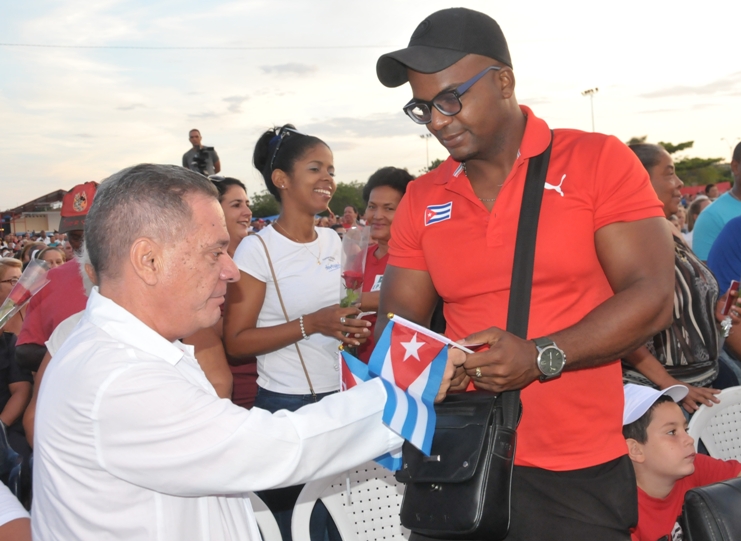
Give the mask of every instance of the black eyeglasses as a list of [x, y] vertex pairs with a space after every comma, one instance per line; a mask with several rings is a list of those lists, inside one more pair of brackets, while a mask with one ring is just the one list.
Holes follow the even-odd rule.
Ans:
[[276, 146], [272, 154], [270, 165], [270, 171], [272, 172], [274, 169], [274, 163], [279, 150], [284, 139], [288, 136], [293, 134], [302, 135], [307, 135], [292, 128], [283, 126], [276, 135], [278, 139]]
[[459, 98], [487, 73], [491, 70], [501, 70], [500, 66], [490, 66], [479, 73], [455, 89], [441, 92], [430, 101], [426, 101], [413, 99], [403, 107], [404, 112], [415, 122], [419, 124], [427, 124], [431, 122], [432, 118], [432, 107], [436, 108], [442, 114], [448, 116], [453, 116], [459, 113], [463, 107]]
[[20, 278], [15, 277], [13, 278], [8, 279], [4, 280], [1, 280], [0, 283], [9, 283], [14, 286], [18, 283], [19, 279]]

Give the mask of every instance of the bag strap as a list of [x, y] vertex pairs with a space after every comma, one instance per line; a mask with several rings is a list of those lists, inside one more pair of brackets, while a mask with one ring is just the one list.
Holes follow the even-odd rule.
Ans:
[[[539, 218], [547, 171], [553, 143], [553, 132], [551, 131], [549, 144], [543, 154], [530, 158], [525, 183], [518, 225], [508, 309], [507, 331], [523, 339], [527, 339], [530, 309], [536, 237]], [[520, 390], [501, 392], [501, 397], [505, 427], [516, 429], [520, 415]]]
[[[278, 297], [284, 316], [287, 322], [290, 322], [288, 314], [281, 294], [276, 274], [272, 262], [267, 246], [264, 240], [261, 236], [254, 233], [249, 234], [255, 236], [262, 243], [267, 259]], [[305, 376], [312, 396], [315, 402], [318, 401], [307, 369], [300, 349], [297, 342], [294, 342], [302, 367]]]

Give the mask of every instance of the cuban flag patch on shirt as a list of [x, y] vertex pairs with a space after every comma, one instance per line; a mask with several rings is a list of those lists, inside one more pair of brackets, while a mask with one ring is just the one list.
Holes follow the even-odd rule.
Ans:
[[446, 202], [448, 203], [427, 206], [425, 213], [425, 226], [426, 226], [450, 219], [452, 214], [452, 201]]

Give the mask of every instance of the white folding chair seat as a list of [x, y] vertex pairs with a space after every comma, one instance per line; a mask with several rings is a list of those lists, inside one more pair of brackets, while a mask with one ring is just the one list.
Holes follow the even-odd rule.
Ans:
[[247, 492], [263, 541], [282, 541], [282, 536], [279, 528], [274, 516], [265, 503], [253, 492]]
[[[369, 541], [404, 540], [409, 538], [410, 531], [401, 526], [399, 515], [404, 486], [395, 480], [393, 473], [373, 462], [369, 462], [335, 478], [327, 478], [307, 483], [298, 498], [292, 517], [292, 532], [294, 540], [309, 540], [309, 524], [311, 512], [317, 499], [321, 499], [330, 513], [344, 541]], [[350, 493], [347, 492], [347, 482], [349, 476]]]
[[711, 457], [727, 460], [730, 459], [741, 460], [741, 386], [723, 389], [717, 396], [721, 402], [710, 407], [703, 405], [693, 414], [689, 424], [688, 432], [695, 440], [694, 444], [697, 451], [699, 441], [701, 438]]

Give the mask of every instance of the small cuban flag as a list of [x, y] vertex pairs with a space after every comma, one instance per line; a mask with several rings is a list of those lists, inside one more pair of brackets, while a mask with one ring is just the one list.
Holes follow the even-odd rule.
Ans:
[[[340, 391], [346, 391], [363, 382], [368, 380], [372, 377], [369, 373], [368, 366], [364, 363], [344, 350], [339, 352], [340, 380]], [[402, 465], [402, 460], [401, 449], [393, 453], [387, 453], [375, 459], [378, 464], [391, 471], [396, 471], [400, 469]]]
[[426, 226], [446, 220], [450, 219], [452, 215], [452, 201], [446, 202], [448, 203], [427, 206], [425, 213], [425, 226]]
[[398, 316], [393, 316], [375, 347], [368, 364], [370, 374], [380, 376], [386, 388], [388, 396], [383, 416], [384, 423], [392, 430], [411, 443], [425, 454], [429, 455], [436, 422], [434, 402], [441, 384], [447, 361], [447, 346], [450, 340]]

